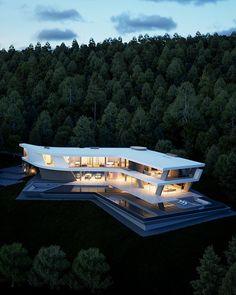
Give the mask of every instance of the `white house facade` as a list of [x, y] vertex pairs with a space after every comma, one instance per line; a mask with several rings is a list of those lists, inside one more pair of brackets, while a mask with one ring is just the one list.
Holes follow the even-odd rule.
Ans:
[[188, 196], [191, 185], [194, 182], [199, 181], [205, 164], [187, 159], [181, 158], [174, 155], [162, 153], [150, 150], [144, 147], [136, 146], [132, 146], [129, 148], [114, 148], [92, 147], [79, 148], [65, 147], [53, 147], [39, 146], [24, 143], [20, 144], [24, 151], [22, 159], [24, 163], [24, 169], [29, 174], [34, 174], [38, 169], [41, 179], [52, 181], [60, 181], [77, 186], [91, 188], [91, 190], [96, 187], [103, 186], [113, 187], [130, 194], [151, 204], [156, 204], [166, 202], [178, 198]]

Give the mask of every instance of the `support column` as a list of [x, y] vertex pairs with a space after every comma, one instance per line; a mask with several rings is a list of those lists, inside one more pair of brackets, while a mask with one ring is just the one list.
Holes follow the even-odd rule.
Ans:
[[137, 180], [137, 184], [139, 188], [144, 188], [142, 181], [139, 179], [135, 179]]
[[190, 190], [192, 183], [193, 182], [188, 182], [184, 184], [184, 191], [187, 192]]
[[164, 186], [162, 185], [158, 186], [157, 186], [155, 194], [158, 196], [161, 196]]
[[163, 211], [165, 210], [165, 208], [164, 203], [161, 202], [157, 204], [158, 208]]
[[167, 180], [168, 174], [169, 174], [169, 170], [164, 170], [162, 174], [160, 179], [163, 180]]

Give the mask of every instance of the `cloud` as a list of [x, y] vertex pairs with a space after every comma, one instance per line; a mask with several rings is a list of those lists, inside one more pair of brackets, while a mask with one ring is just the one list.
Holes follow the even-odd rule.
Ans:
[[228, 29], [222, 31], [216, 32], [220, 35], [224, 35], [229, 36], [233, 33], [236, 33], [236, 26], [234, 27], [232, 27]]
[[144, 15], [140, 15], [140, 16], [135, 18], [131, 18], [129, 14], [125, 13], [119, 14], [121, 15], [111, 17], [111, 21], [116, 24], [115, 25], [116, 30], [120, 33], [133, 33], [131, 32], [154, 30], [158, 29], [162, 30], [169, 31], [177, 27], [177, 24], [174, 22], [172, 18], [163, 17], [158, 15], [149, 15], [151, 16]]
[[78, 35], [72, 31], [68, 29], [64, 30], [65, 31], [58, 29], [45, 29], [40, 32], [39, 32], [38, 36], [37, 36], [39, 40], [53, 41], [64, 40], [70, 40], [76, 37]]
[[63, 10], [57, 10], [53, 8], [49, 7], [39, 6], [35, 8], [35, 14], [38, 19], [44, 21], [64, 21], [68, 20], [77, 21], [81, 21], [82, 19], [81, 15], [80, 14], [77, 10], [73, 9]]
[[228, 0], [145, 0], [143, 1], [159, 2], [174, 2], [182, 4], [193, 4], [198, 6], [203, 5], [209, 3], [214, 3], [212, 4], [219, 2], [226, 1]]

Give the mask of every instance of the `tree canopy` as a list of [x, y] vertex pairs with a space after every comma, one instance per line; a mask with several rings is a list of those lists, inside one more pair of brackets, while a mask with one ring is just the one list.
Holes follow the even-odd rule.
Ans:
[[88, 45], [80, 44], [74, 39], [71, 48], [61, 44], [52, 50], [48, 43], [43, 46], [39, 43], [32, 45], [20, 51], [11, 48], [0, 51], [0, 149], [14, 149], [22, 141], [45, 145], [104, 146], [117, 146], [144, 145], [152, 149], [163, 145], [163, 140], [168, 140], [166, 147], [178, 151], [184, 151], [186, 156], [209, 164], [210, 169], [206, 169], [207, 173], [215, 177], [222, 185], [230, 184], [229, 189], [235, 190], [236, 186], [235, 169], [236, 115], [236, 36], [203, 35], [198, 34], [184, 38], [175, 34], [171, 39], [169, 35], [151, 37], [147, 35], [134, 38], [129, 42], [124, 42], [120, 39], [107, 39], [100, 43], [91, 40]]

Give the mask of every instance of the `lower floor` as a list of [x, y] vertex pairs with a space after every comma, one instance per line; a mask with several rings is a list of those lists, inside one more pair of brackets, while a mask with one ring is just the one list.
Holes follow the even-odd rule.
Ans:
[[[131, 175], [123, 173], [117, 172], [88, 171], [78, 172], [56, 171], [43, 169], [39, 169], [38, 173], [42, 179], [50, 181], [61, 181], [69, 185], [88, 186], [92, 187], [97, 186], [111, 186], [116, 188], [120, 190], [131, 194], [143, 200], [152, 204], [156, 204], [169, 201], [170, 200], [175, 200], [183, 197], [187, 197], [193, 194], [188, 192], [192, 184], [188, 182], [182, 183], [169, 183], [165, 185], [156, 183], [155, 184], [136, 178], [132, 176], [132, 171], [128, 171]], [[36, 174], [38, 170], [33, 167], [28, 171], [32, 171], [32, 174]]]

